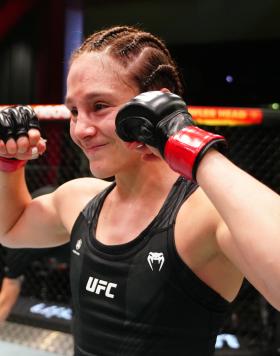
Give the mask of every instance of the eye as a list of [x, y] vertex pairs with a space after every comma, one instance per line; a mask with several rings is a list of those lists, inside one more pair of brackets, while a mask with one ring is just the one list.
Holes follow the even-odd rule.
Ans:
[[78, 114], [78, 110], [75, 108], [69, 108], [70, 112], [71, 116], [70, 114], [70, 119], [72, 123], [76, 123], [77, 121]]
[[75, 108], [71, 108], [70, 110], [72, 118], [73, 117], [77, 117], [78, 115], [78, 110]]
[[95, 111], [99, 111], [108, 107], [108, 105], [104, 103], [98, 102], [94, 104], [94, 109]]

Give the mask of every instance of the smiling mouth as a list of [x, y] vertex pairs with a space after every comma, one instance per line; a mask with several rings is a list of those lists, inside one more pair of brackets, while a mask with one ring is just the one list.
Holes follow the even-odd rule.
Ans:
[[96, 145], [90, 148], [91, 149], [97, 149], [105, 146], [105, 144], [99, 144], [101, 145]]
[[99, 145], [95, 145], [88, 148], [84, 148], [84, 150], [86, 153], [90, 153], [98, 151], [100, 149], [101, 149], [107, 145], [105, 144], [101, 144]]

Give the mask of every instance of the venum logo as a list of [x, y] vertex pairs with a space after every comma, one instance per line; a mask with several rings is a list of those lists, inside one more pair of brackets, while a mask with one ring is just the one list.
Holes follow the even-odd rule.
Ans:
[[112, 292], [112, 289], [117, 287], [117, 284], [115, 283], [108, 282], [100, 279], [94, 278], [90, 276], [87, 283], [86, 288], [87, 291], [97, 294], [104, 293], [107, 298], [115, 298], [115, 296]]
[[149, 252], [149, 254], [147, 258], [147, 260], [151, 269], [154, 270], [153, 265], [154, 267], [156, 263], [158, 267], [158, 271], [160, 271], [163, 265], [165, 260], [164, 255], [162, 252]]

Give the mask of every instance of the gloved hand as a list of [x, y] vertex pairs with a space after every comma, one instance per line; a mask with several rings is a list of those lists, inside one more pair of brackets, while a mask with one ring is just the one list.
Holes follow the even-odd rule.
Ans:
[[[40, 131], [39, 121], [33, 109], [29, 106], [13, 106], [4, 109], [0, 111], [0, 139], [6, 144], [9, 139], [14, 139], [16, 142], [20, 136], [28, 136], [28, 131], [31, 129], [36, 129]], [[12, 172], [16, 170], [25, 165], [26, 160], [19, 160], [14, 158], [4, 157], [0, 157], [0, 170], [6, 172]]]
[[119, 111], [116, 118], [116, 131], [120, 138], [126, 142], [137, 141], [157, 148], [172, 169], [191, 180], [196, 180], [196, 173], [199, 163], [210, 147], [219, 148], [226, 145], [224, 137], [203, 130], [194, 125], [191, 116], [187, 111], [186, 104], [179, 96], [171, 93], [164, 93], [160, 91], [151, 91], [140, 94], [124, 105]]
[[40, 130], [39, 121], [33, 109], [29, 106], [12, 106], [0, 111], [0, 137], [5, 143], [10, 138], [14, 138], [16, 141], [18, 137], [23, 135], [27, 136], [29, 129], [34, 128]]

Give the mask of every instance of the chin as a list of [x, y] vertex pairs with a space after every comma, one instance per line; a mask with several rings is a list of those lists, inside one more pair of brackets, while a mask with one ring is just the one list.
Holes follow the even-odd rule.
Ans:
[[90, 165], [90, 170], [93, 176], [96, 178], [107, 180], [113, 180], [114, 178], [114, 173], [110, 172], [109, 172], [106, 170], [102, 170], [102, 169], [91, 166]]

